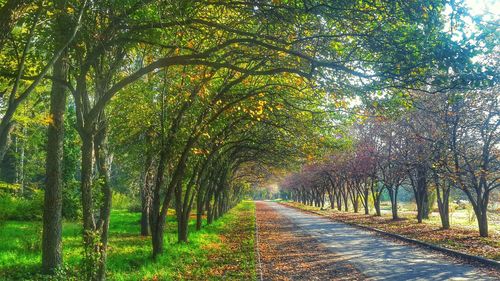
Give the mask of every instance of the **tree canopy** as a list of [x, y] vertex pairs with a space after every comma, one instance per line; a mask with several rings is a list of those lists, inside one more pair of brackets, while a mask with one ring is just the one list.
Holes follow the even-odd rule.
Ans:
[[[489, 193], [498, 186], [498, 56], [497, 31], [494, 24], [470, 17], [461, 1], [396, 1], [392, 0], [322, 1], [137, 0], [103, 1], [71, 0], [44, 1], [4, 0], [0, 2], [0, 103], [0, 151], [2, 180], [15, 186], [5, 192], [23, 197], [37, 190], [44, 191], [42, 267], [48, 274], [62, 265], [61, 218], [81, 219], [83, 228], [85, 279], [102, 281], [106, 276], [106, 254], [113, 194], [124, 194], [142, 210], [141, 235], [151, 235], [153, 258], [166, 251], [163, 240], [167, 214], [174, 208], [178, 226], [178, 242], [188, 242], [188, 223], [192, 210], [197, 214], [196, 229], [202, 228], [204, 213], [208, 224], [237, 204], [251, 189], [291, 172], [281, 185], [297, 200], [320, 203], [328, 193], [332, 207], [350, 198], [357, 211], [359, 197], [367, 210], [369, 195], [378, 200], [383, 188], [388, 189], [396, 219], [398, 188], [409, 179], [423, 207], [426, 196], [426, 181], [434, 181], [444, 199], [451, 185], [466, 193], [479, 218], [481, 235], [487, 235], [486, 211]], [[475, 33], [468, 32], [470, 19], [474, 20]]]

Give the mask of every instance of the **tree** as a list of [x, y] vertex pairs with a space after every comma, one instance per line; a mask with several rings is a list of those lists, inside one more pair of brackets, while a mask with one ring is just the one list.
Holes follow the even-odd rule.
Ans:
[[[3, 76], [9, 80], [12, 80], [12, 84], [3, 89], [3, 93], [8, 92], [8, 96], [6, 101], [3, 115], [0, 122], [0, 159], [3, 159], [9, 145], [9, 139], [13, 124], [12, 120], [16, 111], [20, 105], [42, 82], [50, 70], [73, 41], [80, 27], [83, 13], [87, 2], [83, 1], [79, 14], [75, 14], [76, 19], [68, 35], [63, 38], [61, 42], [57, 42], [57, 46], [52, 55], [45, 60], [37, 61], [39, 56], [43, 58], [43, 54], [37, 54], [33, 60], [32, 65], [28, 65], [32, 49], [32, 44], [37, 34], [37, 28], [38, 24], [41, 19], [41, 14], [45, 12], [45, 8], [36, 6], [35, 12], [26, 14], [24, 18], [31, 18], [24, 24], [29, 25], [26, 40], [22, 45], [22, 49], [18, 51], [17, 38], [14, 40], [14, 44], [8, 48], [4, 46], [0, 50], [13, 56], [20, 54], [14, 63], [14, 67], [3, 70]], [[5, 12], [6, 19], [10, 19], [12, 11], [24, 3], [24, 1], [9, 1], [2, 8], [1, 12]], [[3, 31], [13, 31], [11, 27], [13, 21], [1, 22]], [[34, 68], [36, 76], [26, 75], [26, 71], [28, 66], [32, 73]], [[0, 39], [0, 44], [4, 44], [4, 40]], [[2, 38], [6, 34], [2, 33]], [[38, 49], [43, 51], [43, 48]]]
[[491, 88], [485, 91], [471, 91], [462, 94], [452, 93], [449, 98], [449, 109], [447, 113], [448, 143], [452, 159], [452, 165], [448, 168], [451, 173], [453, 183], [465, 193], [472, 205], [478, 221], [480, 236], [488, 237], [488, 229], [487, 210], [491, 191], [500, 186], [498, 174], [498, 144], [500, 140], [500, 133], [499, 102], [496, 88]]
[[[77, 18], [74, 30], [68, 32], [67, 26], [71, 26], [72, 20], [66, 16], [60, 15], [55, 24], [54, 31], [54, 40], [55, 50], [54, 58], [57, 58], [53, 65], [53, 79], [50, 104], [50, 120], [48, 131], [46, 166], [46, 183], [44, 199], [43, 226], [42, 251], [42, 267], [44, 272], [49, 273], [53, 273], [62, 263], [62, 235], [63, 167], [62, 169], [63, 157], [64, 127], [64, 113], [66, 109], [66, 86], [59, 83], [59, 81], [64, 81], [68, 75], [68, 54], [66, 49], [78, 30], [83, 12], [85, 8], [85, 1]], [[67, 4], [62, 1], [55, 4], [58, 10], [65, 10]], [[22, 71], [18, 73], [21, 75]]]
[[[346, 133], [333, 136], [337, 114], [325, 117], [325, 108], [341, 108], [336, 97], [362, 93], [391, 96], [405, 89], [428, 84], [433, 64], [446, 52], [451, 58], [461, 54], [446, 47], [449, 40], [442, 38], [442, 12], [446, 4], [440, 1], [425, 2], [385, 1], [374, 3], [362, 1], [340, 1], [333, 6], [329, 1], [275, 1], [269, 2], [128, 0], [116, 1], [88, 1], [61, 1], [37, 4], [8, 0], [0, 10], [1, 20], [0, 53], [8, 62], [1, 69], [1, 91], [7, 93], [0, 123], [0, 159], [6, 152], [14, 118], [20, 104], [46, 85], [53, 86], [47, 157], [46, 229], [54, 229], [54, 246], [44, 247], [44, 252], [53, 251], [55, 264], [47, 265], [48, 270], [56, 266], [60, 228], [61, 158], [64, 89], [70, 92], [75, 109], [77, 131], [81, 141], [80, 189], [82, 205], [85, 272], [90, 280], [105, 280], [108, 233], [112, 198], [113, 173], [132, 171], [127, 177], [141, 183], [141, 187], [134, 186], [142, 201], [142, 233], [151, 232], [154, 257], [163, 251], [163, 233], [168, 209], [172, 204], [178, 211], [178, 241], [187, 241], [187, 220], [196, 199], [196, 210], [207, 212], [209, 222], [228, 210], [239, 198], [248, 181], [239, 179], [245, 169], [269, 167], [272, 162], [290, 156], [317, 161], [305, 167], [303, 173], [307, 178], [294, 188], [295, 196], [308, 203], [323, 206], [327, 192], [337, 200], [337, 207], [348, 208], [349, 200], [356, 211], [360, 197], [367, 211], [368, 179], [373, 187], [376, 179], [371, 166], [358, 170], [357, 153], [338, 152]], [[317, 156], [332, 148], [322, 140], [335, 143], [334, 161], [324, 166]], [[67, 17], [68, 32], [53, 31], [52, 25]], [[375, 150], [381, 160], [393, 161], [383, 158], [386, 141]], [[130, 152], [117, 156], [118, 162], [112, 161], [115, 152]], [[319, 128], [306, 129], [300, 122]], [[133, 132], [129, 136], [123, 133], [132, 128]], [[57, 208], [48, 208], [52, 201]]]

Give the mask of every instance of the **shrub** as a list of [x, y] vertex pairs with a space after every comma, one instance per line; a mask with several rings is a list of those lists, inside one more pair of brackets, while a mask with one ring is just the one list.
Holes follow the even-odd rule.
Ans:
[[132, 202], [132, 200], [128, 195], [121, 193], [117, 192], [113, 192], [112, 199], [112, 205], [114, 209], [120, 209], [125, 210], [129, 208]]
[[32, 195], [30, 199], [22, 200], [23, 203], [18, 207], [17, 212], [17, 216], [19, 220], [42, 220], [43, 211], [44, 193], [42, 190], [35, 190]]
[[0, 197], [0, 220], [41, 220], [43, 211], [43, 191], [39, 190], [34, 190], [29, 198], [16, 197], [16, 196], [8, 194], [2, 194]]
[[142, 210], [141, 202], [138, 200], [137, 199], [133, 199], [129, 205], [128, 210], [130, 212], [141, 212]]
[[62, 214], [65, 219], [70, 220], [77, 220], [81, 218], [82, 214], [81, 195], [79, 187], [79, 181], [73, 181], [65, 185], [63, 192], [63, 199]]
[[4, 221], [9, 219], [12, 215], [15, 209], [15, 203], [13, 202], [14, 198], [11, 196], [7, 195], [4, 195], [0, 196], [0, 221]]
[[14, 194], [18, 192], [20, 188], [20, 184], [12, 184], [1, 181], [0, 182], [0, 194]]

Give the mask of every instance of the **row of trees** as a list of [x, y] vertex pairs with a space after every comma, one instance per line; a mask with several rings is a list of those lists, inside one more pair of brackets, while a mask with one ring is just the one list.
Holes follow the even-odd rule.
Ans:
[[398, 192], [402, 186], [412, 189], [417, 208], [417, 218], [420, 223], [429, 216], [429, 193], [435, 191], [442, 227], [447, 230], [450, 226], [449, 211], [450, 193], [454, 190], [461, 191], [472, 205], [478, 224], [480, 236], [488, 237], [488, 221], [487, 216], [491, 195], [500, 185], [500, 119], [498, 87], [494, 86], [483, 90], [460, 92], [455, 91], [431, 95], [423, 93], [412, 93], [413, 102], [411, 108], [396, 118], [379, 117], [366, 117], [352, 127], [353, 145], [334, 153], [323, 161], [305, 166], [301, 171], [286, 178], [280, 187], [291, 192], [294, 200], [304, 203], [324, 207], [326, 195], [331, 206], [347, 211], [349, 202], [357, 213], [360, 205], [364, 208], [365, 214], [369, 214], [369, 201], [372, 201], [377, 216], [381, 215], [380, 206], [382, 191], [387, 191], [391, 202], [392, 218], [398, 220]]
[[[163, 235], [167, 213], [170, 207], [176, 208], [179, 241], [188, 241], [187, 225], [192, 209], [196, 209], [198, 229], [205, 211], [209, 223], [234, 205], [264, 167], [284, 165], [295, 157], [314, 150], [321, 141], [329, 144], [341, 142], [333, 135], [339, 130], [327, 116], [324, 109], [342, 107], [342, 98], [351, 93], [378, 93], [390, 97], [402, 89], [426, 87], [449, 87], [439, 79], [430, 79], [436, 68], [443, 69], [467, 61], [478, 46], [461, 45], [451, 40], [451, 35], [443, 32], [445, 3], [441, 1], [412, 2], [402, 1], [205, 1], [135, 0], [105, 1], [70, 0], [44, 1], [5, 0], [0, 9], [0, 56], [4, 63], [0, 68], [1, 117], [0, 124], [0, 159], [9, 154], [16, 171], [24, 175], [13, 178], [23, 186], [41, 181], [44, 194], [42, 265], [45, 272], [51, 273], [62, 264], [62, 210], [66, 192], [76, 181], [78, 201], [73, 207], [81, 210], [86, 265], [89, 280], [105, 280], [106, 251], [113, 190], [139, 193], [142, 211], [141, 234], [151, 234], [153, 258], [164, 250]], [[30, 158], [45, 161], [45, 170], [38, 165], [28, 175], [24, 165]], [[452, 0], [453, 19], [459, 20], [464, 8]], [[464, 73], [474, 72], [468, 63]]]

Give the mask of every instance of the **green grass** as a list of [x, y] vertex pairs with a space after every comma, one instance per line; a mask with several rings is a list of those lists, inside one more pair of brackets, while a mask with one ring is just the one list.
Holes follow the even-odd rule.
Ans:
[[[139, 236], [139, 213], [132, 213], [122, 210], [114, 210], [111, 215], [107, 270], [109, 280], [219, 280], [223, 277], [233, 280], [255, 280], [254, 240], [255, 208], [254, 202], [246, 202], [241, 203], [210, 226], [206, 226], [200, 231], [194, 231], [194, 219], [190, 223], [189, 243], [178, 244], [176, 234], [176, 223], [174, 217], [168, 216], [165, 237], [165, 252], [155, 263], [151, 259], [151, 244], [150, 239]], [[39, 222], [8, 221], [0, 225], [0, 280], [40, 280], [39, 270], [41, 257], [40, 252], [41, 226]], [[78, 276], [78, 266], [81, 260], [82, 252], [81, 226], [77, 223], [65, 222], [63, 229], [63, 238], [64, 260], [66, 270], [70, 275]], [[230, 238], [238, 237], [237, 241]]]

